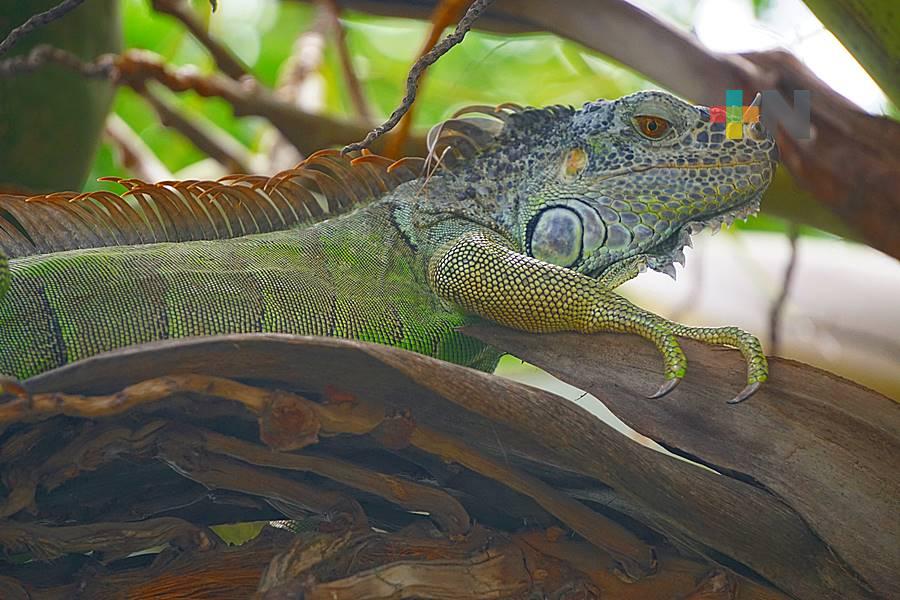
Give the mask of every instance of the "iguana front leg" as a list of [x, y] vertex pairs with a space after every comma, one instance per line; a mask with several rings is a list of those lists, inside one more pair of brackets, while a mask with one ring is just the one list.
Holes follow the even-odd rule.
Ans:
[[601, 282], [576, 272], [517, 253], [500, 237], [486, 231], [471, 231], [445, 244], [431, 258], [428, 271], [429, 283], [438, 296], [464, 310], [510, 327], [532, 332], [575, 331], [590, 333], [606, 331], [635, 333], [653, 342], [663, 355], [667, 380], [651, 398], [660, 397], [673, 389], [685, 374], [687, 363], [676, 337], [681, 336], [713, 343], [733, 345], [740, 349], [748, 364], [748, 386], [730, 402], [739, 402], [749, 397], [767, 377], [767, 362], [756, 338], [736, 328], [693, 328], [674, 323], [636, 306], [606, 287], [627, 280], [625, 276], [639, 268], [639, 260], [618, 268]]

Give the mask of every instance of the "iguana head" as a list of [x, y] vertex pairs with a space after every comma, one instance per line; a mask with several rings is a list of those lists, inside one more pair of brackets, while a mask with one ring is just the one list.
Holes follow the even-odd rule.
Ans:
[[690, 235], [707, 227], [715, 228], [758, 211], [761, 195], [772, 180], [778, 154], [773, 140], [760, 123], [744, 124], [742, 140], [725, 139], [725, 124], [711, 122], [709, 109], [689, 104], [665, 92], [640, 92], [614, 101], [595, 101], [572, 113], [564, 145], [556, 149], [555, 166], [551, 160], [541, 186], [532, 191], [518, 209], [519, 234], [524, 247], [532, 256], [596, 276], [611, 264], [634, 254], [650, 254], [649, 267], [674, 275], [673, 261], [683, 262], [683, 247], [690, 242]]
[[449, 216], [462, 217], [506, 234], [522, 251], [537, 258], [596, 277], [611, 265], [633, 255], [649, 255], [648, 266], [675, 276], [673, 262], [684, 262], [683, 247], [690, 244], [690, 235], [706, 228], [717, 228], [758, 211], [760, 199], [773, 177], [778, 154], [772, 137], [759, 122], [744, 124], [742, 140], [726, 139], [725, 123], [713, 122], [708, 107], [694, 106], [664, 92], [647, 90], [615, 100], [591, 102], [579, 110], [558, 106], [536, 109], [510, 105], [469, 107], [433, 129], [429, 137], [429, 173], [445, 173], [445, 186], [419, 210], [423, 229]]

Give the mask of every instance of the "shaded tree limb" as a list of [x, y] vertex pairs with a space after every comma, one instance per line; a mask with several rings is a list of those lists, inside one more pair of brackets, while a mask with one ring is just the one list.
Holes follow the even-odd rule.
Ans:
[[214, 534], [180, 519], [170, 518], [160, 518], [129, 524], [102, 523], [65, 527], [52, 527], [8, 521], [0, 522], [0, 546], [8, 553], [26, 552], [39, 560], [50, 560], [70, 553], [98, 551], [106, 560], [119, 559], [153, 546], [175, 544], [184, 547], [194, 547], [205, 551], [214, 548], [219, 541]]
[[85, 2], [85, 0], [63, 0], [57, 5], [43, 12], [34, 15], [21, 25], [13, 29], [0, 43], [0, 55], [4, 54], [14, 46], [20, 39], [36, 29], [43, 27], [59, 19]]
[[[367, 433], [375, 431], [384, 418], [383, 407], [357, 398], [343, 402], [344, 406], [334, 404], [318, 405], [294, 394], [264, 390], [222, 378], [188, 375], [153, 378], [137, 383], [110, 395], [89, 397], [62, 393], [42, 394], [10, 400], [0, 407], [0, 423], [47, 418], [59, 414], [86, 417], [114, 416], [143, 405], [157, 403], [178, 394], [195, 393], [237, 401], [260, 417], [260, 438], [268, 444], [285, 449], [302, 447], [315, 442], [320, 430], [327, 433]], [[603, 549], [620, 561], [629, 577], [643, 577], [655, 571], [650, 549], [630, 532], [614, 522], [603, 518], [539, 480], [470, 449], [464, 441], [423, 425], [417, 425], [410, 434], [409, 444], [449, 461], [457, 462], [486, 477], [500, 480], [513, 489], [529, 497], [598, 547]], [[237, 469], [224, 463], [217, 469], [197, 469], [192, 478], [206, 485], [248, 492], [250, 488], [229, 487], [219, 473], [223, 469]], [[186, 461], [191, 453], [173, 441], [166, 460], [177, 463], [180, 472], [194, 471]], [[297, 487], [291, 483], [272, 480], [265, 488], [278, 487], [280, 499]], [[332, 500], [322, 499], [315, 502], [317, 508], [327, 508]], [[353, 522], [359, 522], [359, 511], [353, 510]], [[333, 501], [334, 505], [347, 506], [346, 502]]]

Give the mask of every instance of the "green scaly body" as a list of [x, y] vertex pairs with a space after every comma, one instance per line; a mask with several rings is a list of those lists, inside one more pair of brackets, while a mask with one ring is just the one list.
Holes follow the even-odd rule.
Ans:
[[388, 219], [384, 203], [314, 226], [229, 239], [76, 250], [14, 260], [11, 292], [0, 308], [4, 347], [0, 354], [0, 371], [22, 378], [117, 347], [168, 338], [235, 333], [270, 332], [345, 337], [397, 346], [464, 364], [492, 367], [497, 355], [482, 357], [478, 343], [453, 331], [463, 323], [462, 315], [448, 309], [429, 291], [424, 264]]
[[313, 225], [226, 239], [86, 248], [15, 258], [0, 273], [0, 373], [22, 379], [104, 351], [165, 338], [247, 332], [274, 332], [345, 337], [393, 345], [483, 369], [492, 369], [500, 354], [455, 331], [471, 314], [529, 331], [628, 331], [650, 338], [664, 354], [668, 383], [659, 392], [666, 393], [684, 374], [687, 363], [674, 337], [684, 336], [737, 346], [748, 358], [748, 396], [766, 376], [765, 359], [755, 338], [735, 328], [691, 328], [671, 323], [624, 300], [612, 290], [647, 266], [668, 272], [692, 233], [701, 226], [755, 209], [774, 169], [774, 143], [758, 126], [745, 141], [727, 141], [705, 111], [658, 92], [644, 92], [612, 102], [592, 103], [581, 109], [508, 110], [498, 122], [448, 121], [447, 128], [464, 133], [467, 141], [447, 144], [457, 160], [384, 193], [367, 206]]

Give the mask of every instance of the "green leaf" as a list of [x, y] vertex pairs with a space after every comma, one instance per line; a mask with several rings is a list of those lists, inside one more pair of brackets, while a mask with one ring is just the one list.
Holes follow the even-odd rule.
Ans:
[[256, 522], [251, 522], [230, 524], [214, 525], [210, 527], [221, 539], [230, 545], [241, 545], [256, 538], [268, 524], [268, 521], [258, 521]]

